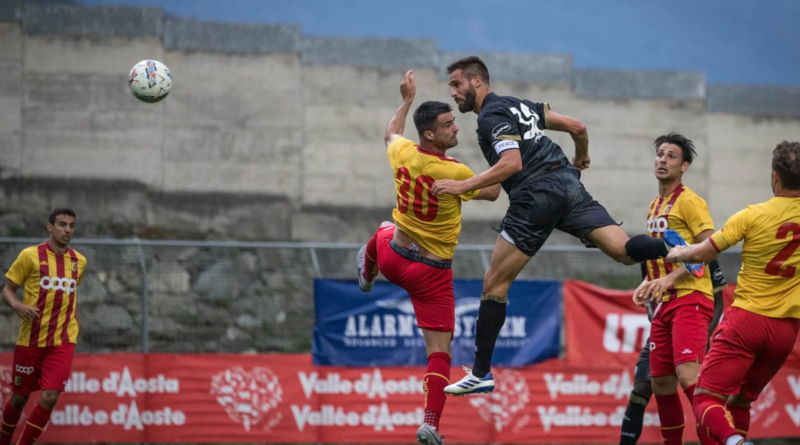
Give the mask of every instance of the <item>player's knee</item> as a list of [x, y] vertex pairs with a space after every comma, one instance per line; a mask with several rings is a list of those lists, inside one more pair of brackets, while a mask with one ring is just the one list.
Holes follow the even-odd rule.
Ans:
[[55, 407], [59, 397], [59, 392], [54, 390], [46, 390], [42, 392], [39, 404], [45, 408], [51, 410]]
[[650, 382], [640, 382], [634, 385], [633, 392], [631, 396], [632, 401], [635, 392], [640, 398], [646, 399], [644, 405], [646, 405], [648, 400], [652, 397], [653, 393], [652, 387]]
[[23, 409], [27, 402], [30, 396], [26, 395], [13, 394], [10, 400], [10, 403], [13, 408], [19, 410]]
[[509, 280], [500, 273], [490, 268], [486, 273], [484, 278], [483, 291], [485, 294], [496, 295], [506, 295], [513, 279]]
[[743, 396], [736, 394], [738, 395], [733, 395], [728, 398], [727, 401], [728, 404], [743, 408], [749, 408], [752, 403]]

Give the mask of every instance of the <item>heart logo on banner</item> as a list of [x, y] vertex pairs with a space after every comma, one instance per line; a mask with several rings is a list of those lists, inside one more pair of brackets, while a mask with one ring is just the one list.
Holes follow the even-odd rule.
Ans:
[[[239, 366], [233, 366], [212, 377], [210, 394], [215, 397], [231, 419], [243, 425], [244, 429], [248, 431], [266, 417], [271, 410], [275, 410], [282, 399], [282, 390], [276, 375], [268, 368], [257, 367], [248, 372]], [[268, 422], [266, 427], [268, 431], [280, 421], [281, 413], [276, 413]]]
[[529, 401], [529, 391], [527, 383], [521, 373], [511, 370], [501, 370], [494, 372], [495, 388], [493, 392], [483, 395], [470, 397], [470, 404], [476, 408], [482, 419], [493, 425], [498, 432], [510, 423], [515, 414], [523, 410]]

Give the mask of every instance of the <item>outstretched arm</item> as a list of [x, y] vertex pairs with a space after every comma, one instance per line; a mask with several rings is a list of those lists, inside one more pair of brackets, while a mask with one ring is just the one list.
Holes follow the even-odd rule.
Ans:
[[400, 86], [400, 90], [403, 102], [394, 114], [388, 123], [385, 135], [385, 144], [387, 148], [397, 138], [402, 137], [408, 113], [416, 92], [413, 75], [413, 69], [406, 73], [403, 81]]
[[676, 246], [671, 249], [666, 257], [666, 261], [672, 263], [676, 263], [680, 262], [685, 263], [707, 263], [717, 257], [718, 252], [712, 243], [710, 238], [701, 243], [685, 246]]
[[[434, 195], [439, 196], [442, 194], [459, 195], [479, 189], [483, 190], [488, 187], [498, 185], [514, 174], [522, 170], [522, 163], [520, 153], [518, 149], [510, 149], [503, 151], [500, 155], [500, 159], [494, 166], [482, 173], [464, 181], [446, 180], [440, 180], [435, 182], [431, 189]], [[499, 187], [497, 191], [499, 195]]]
[[584, 124], [578, 120], [549, 111], [546, 128], [557, 131], [569, 133], [573, 140], [575, 145], [575, 156], [573, 159], [573, 165], [577, 168], [581, 170], [589, 168], [590, 160], [588, 152], [589, 146], [588, 133]]

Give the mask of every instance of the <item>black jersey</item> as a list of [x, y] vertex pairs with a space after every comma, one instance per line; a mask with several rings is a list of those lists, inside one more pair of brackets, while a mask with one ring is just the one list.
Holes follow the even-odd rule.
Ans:
[[478, 141], [484, 156], [492, 167], [500, 160], [500, 153], [509, 149], [519, 149], [522, 161], [523, 169], [502, 182], [502, 186], [507, 193], [529, 180], [557, 166], [569, 168], [574, 168], [558, 145], [548, 138], [544, 133], [549, 116], [549, 105], [545, 103], [537, 103], [508, 96], [499, 96], [491, 92], [485, 97], [478, 118]]

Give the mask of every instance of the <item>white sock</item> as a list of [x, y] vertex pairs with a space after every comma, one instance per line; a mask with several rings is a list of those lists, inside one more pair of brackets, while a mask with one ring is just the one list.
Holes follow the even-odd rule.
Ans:
[[737, 445], [739, 441], [744, 439], [744, 437], [738, 434], [735, 434], [726, 439], [725, 444], [726, 445]]

